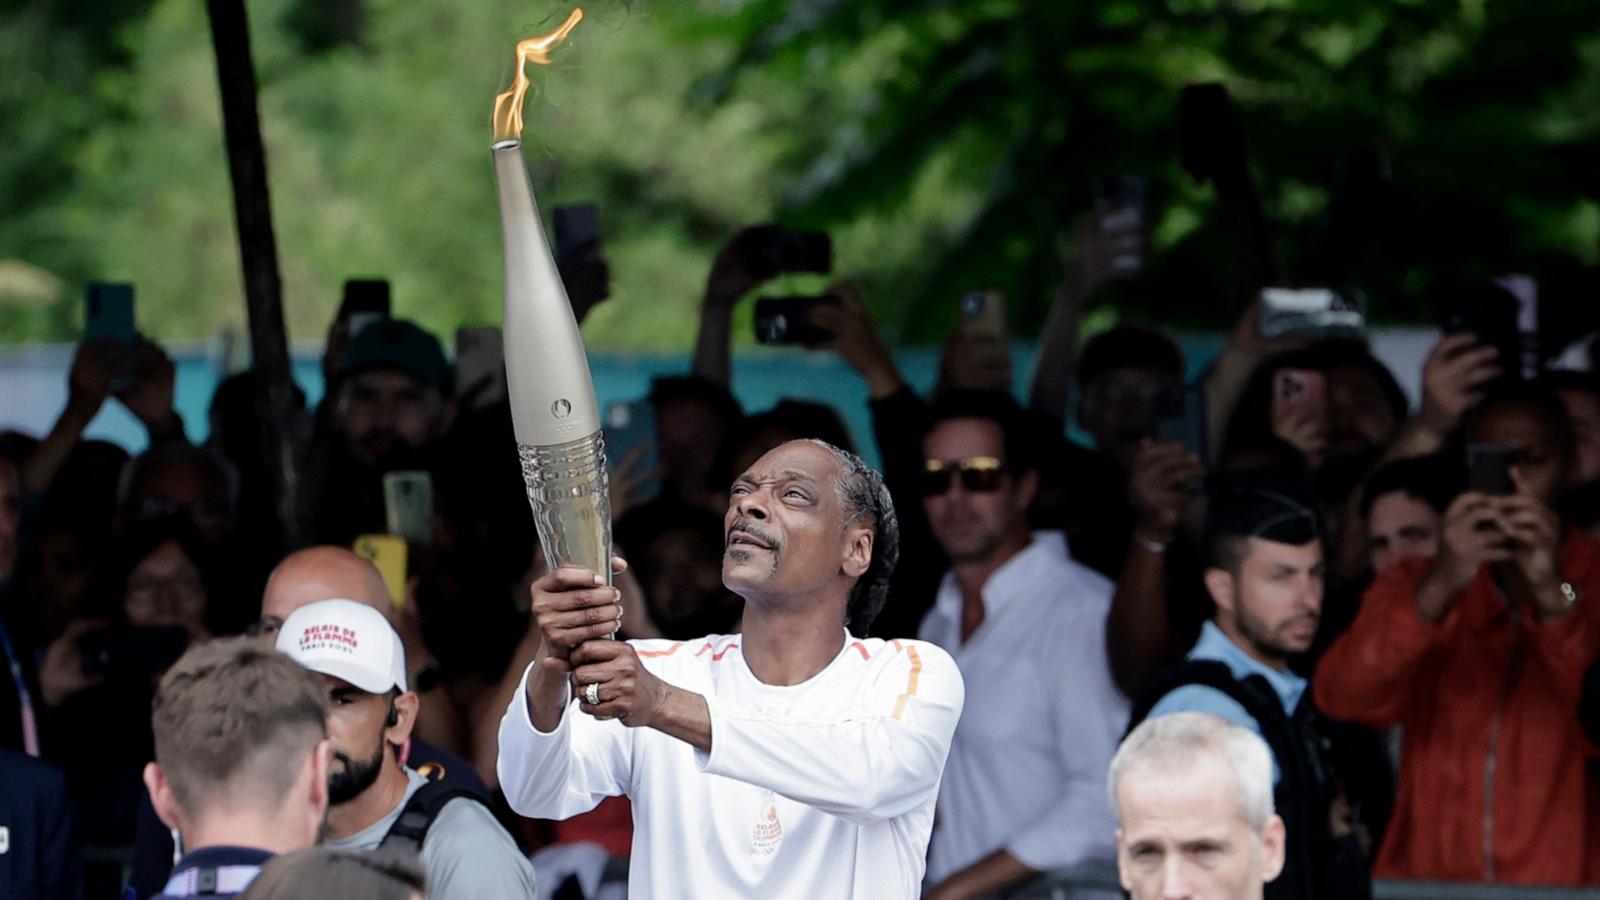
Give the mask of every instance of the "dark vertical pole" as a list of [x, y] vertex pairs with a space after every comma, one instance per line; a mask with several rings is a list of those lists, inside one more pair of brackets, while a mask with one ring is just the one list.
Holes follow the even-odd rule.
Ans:
[[281, 284], [270, 207], [265, 155], [259, 128], [257, 94], [244, 0], [208, 0], [208, 13], [213, 39], [240, 249], [264, 453], [279, 520], [288, 550], [304, 544], [303, 522], [300, 512], [300, 482], [296, 441], [303, 411], [295, 410], [289, 356], [281, 300]]

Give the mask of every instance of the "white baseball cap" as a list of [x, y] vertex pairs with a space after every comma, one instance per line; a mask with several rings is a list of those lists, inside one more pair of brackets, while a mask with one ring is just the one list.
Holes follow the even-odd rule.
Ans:
[[380, 612], [370, 606], [347, 599], [330, 599], [312, 603], [295, 610], [283, 623], [276, 639], [276, 649], [311, 671], [339, 678], [367, 693], [382, 694], [394, 688], [406, 691], [406, 670], [403, 645], [397, 633]]

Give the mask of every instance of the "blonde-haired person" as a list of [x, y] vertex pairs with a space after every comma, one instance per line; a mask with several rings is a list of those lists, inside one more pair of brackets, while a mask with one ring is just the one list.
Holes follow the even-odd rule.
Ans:
[[1274, 813], [1272, 756], [1264, 741], [1248, 730], [1206, 713], [1181, 712], [1146, 720], [1128, 735], [1113, 758], [1107, 783], [1117, 822], [1118, 867], [1122, 886], [1136, 900], [1261, 900], [1265, 888], [1284, 868], [1286, 837], [1284, 822]]
[[144, 780], [159, 818], [182, 835], [184, 853], [157, 899], [229, 897], [243, 891], [272, 856], [309, 847], [316, 841], [327, 811], [330, 745], [326, 732], [325, 690], [320, 680], [280, 653], [245, 638], [207, 642], [186, 652], [162, 678], [153, 703], [152, 722], [156, 759], [145, 767]]

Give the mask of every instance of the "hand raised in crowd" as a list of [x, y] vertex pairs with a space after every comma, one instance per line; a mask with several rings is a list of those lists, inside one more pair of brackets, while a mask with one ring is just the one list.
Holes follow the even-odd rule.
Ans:
[[[550, 671], [566, 673], [571, 671], [570, 655], [575, 648], [589, 640], [609, 639], [617, 629], [622, 615], [620, 589], [605, 583], [599, 575], [587, 569], [576, 567], [562, 567], [542, 576], [532, 584], [532, 614], [541, 638], [539, 655], [540, 665]], [[615, 557], [611, 563], [615, 574], [626, 570], [626, 563]]]
[[609, 480], [609, 498], [612, 521], [620, 521], [628, 511], [646, 502], [645, 490], [651, 485], [661, 479], [660, 466], [648, 467], [646, 463], [650, 447], [641, 443], [618, 460]]
[[[1328, 415], [1326, 401], [1303, 390], [1299, 396], [1291, 399], [1275, 395], [1271, 414], [1273, 434], [1301, 451], [1313, 469], [1320, 466], [1326, 454], [1328, 443]], [[1317, 393], [1325, 398], [1325, 387]], [[1313, 373], [1320, 382], [1323, 378], [1319, 373]]]
[[717, 254], [708, 278], [704, 299], [705, 306], [712, 308], [730, 309], [746, 294], [760, 284], [780, 274], [755, 251], [769, 239], [776, 226], [758, 225], [742, 229]]
[[1139, 264], [1144, 254], [1144, 234], [1140, 228], [1128, 227], [1118, 220], [1129, 215], [1126, 209], [1102, 208], [1094, 211], [1079, 224], [1069, 240], [1063, 283], [1081, 295], [1093, 294], [1114, 280], [1139, 274]]
[[1012, 362], [1008, 343], [1003, 336], [967, 328], [957, 327], [946, 340], [941, 360], [939, 383], [941, 390], [968, 389], [1010, 391], [1012, 381]]
[[141, 337], [133, 356], [134, 381], [129, 385], [116, 390], [115, 395], [122, 404], [152, 431], [169, 431], [178, 419], [174, 409], [175, 387], [175, 367], [173, 361], [158, 344]]
[[1424, 619], [1433, 622], [1442, 618], [1455, 598], [1472, 583], [1483, 565], [1509, 561], [1513, 555], [1505, 533], [1498, 527], [1501, 498], [1478, 491], [1468, 491], [1455, 498], [1444, 514], [1439, 550], [1432, 569], [1422, 582], [1417, 595], [1418, 608]]
[[1155, 543], [1166, 543], [1182, 520], [1184, 508], [1193, 495], [1192, 485], [1204, 475], [1204, 466], [1195, 455], [1176, 442], [1156, 443], [1147, 438], [1142, 441], [1135, 455], [1130, 480], [1130, 492], [1137, 515], [1136, 534]]
[[836, 306], [820, 305], [812, 309], [809, 318], [810, 324], [830, 332], [832, 337], [814, 348], [835, 352], [854, 370], [866, 380], [871, 397], [878, 398], [890, 395], [901, 387], [902, 378], [891, 354], [879, 335], [869, 311], [858, 290], [852, 284], [841, 282], [829, 287], [827, 294], [839, 301]]
[[[617, 719], [629, 727], [647, 726], [653, 723], [666, 701], [667, 685], [644, 668], [634, 648], [628, 644], [617, 640], [602, 639], [590, 641], [574, 649], [571, 656], [573, 688], [583, 712], [600, 719]], [[589, 703], [586, 694], [591, 684], [600, 703]]]
[[38, 674], [42, 697], [46, 706], [57, 707], [73, 696], [102, 682], [104, 676], [87, 674], [84, 669], [84, 660], [80, 642], [84, 636], [107, 626], [104, 620], [78, 619], [69, 623], [61, 634], [48, 647], [39, 665]]
[[68, 409], [85, 420], [93, 418], [111, 394], [119, 348], [116, 344], [101, 339], [82, 342], [77, 349], [68, 375]]
[[1530, 490], [1518, 469], [1512, 466], [1511, 474], [1517, 489], [1515, 493], [1495, 498], [1497, 502], [1497, 527], [1509, 540], [1510, 558], [1527, 582], [1540, 613], [1548, 617], [1560, 616], [1568, 612], [1569, 606], [1560, 589], [1560, 555], [1561, 523], [1556, 513]]
[[1444, 435], [1454, 429], [1463, 414], [1482, 397], [1483, 386], [1501, 373], [1495, 347], [1477, 345], [1472, 334], [1451, 334], [1444, 337], [1432, 348], [1424, 363], [1422, 371], [1422, 400], [1418, 421], [1436, 435]]

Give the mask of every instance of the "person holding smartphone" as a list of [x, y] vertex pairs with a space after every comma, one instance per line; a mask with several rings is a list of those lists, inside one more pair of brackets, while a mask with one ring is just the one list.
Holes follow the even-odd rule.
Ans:
[[1463, 433], [1469, 444], [1503, 446], [1502, 478], [1486, 471], [1494, 456], [1479, 450], [1475, 488], [1455, 497], [1445, 512], [1437, 556], [1400, 562], [1381, 574], [1366, 592], [1357, 619], [1321, 658], [1313, 684], [1317, 705], [1331, 716], [1373, 727], [1404, 728], [1397, 806], [1376, 862], [1378, 877], [1575, 885], [1599, 876], [1585, 739], [1575, 714], [1583, 676], [1600, 647], [1600, 542], [1562, 523], [1555, 510], [1575, 463], [1571, 425], [1560, 399], [1545, 385], [1507, 381], [1494, 386], [1464, 420]]

